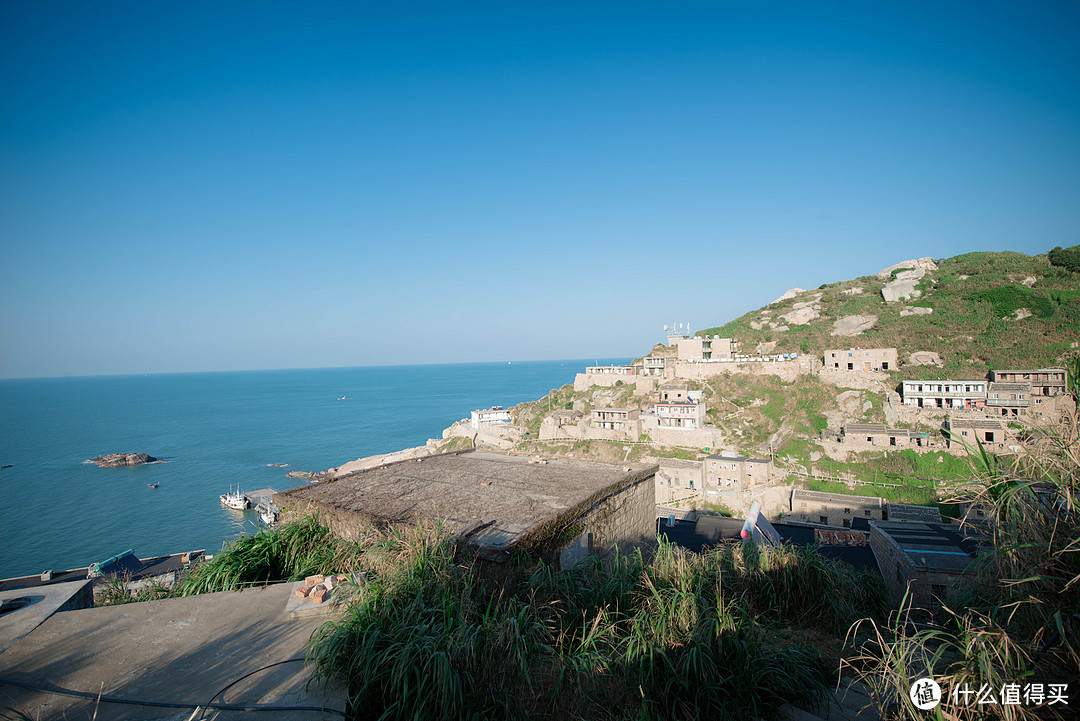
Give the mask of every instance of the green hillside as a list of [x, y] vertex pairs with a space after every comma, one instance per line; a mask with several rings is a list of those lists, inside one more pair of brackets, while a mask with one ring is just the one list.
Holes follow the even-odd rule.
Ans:
[[[761, 344], [776, 343], [773, 352], [798, 352], [818, 355], [826, 348], [867, 347], [898, 347], [902, 363], [914, 351], [934, 351], [940, 355], [945, 368], [906, 365], [901, 372], [902, 377], [981, 377], [990, 368], [1060, 365], [1080, 336], [1080, 275], [1066, 261], [1080, 251], [1080, 246], [1056, 252], [1054, 265], [1046, 255], [1031, 256], [1013, 252], [977, 252], [937, 261], [938, 271], [930, 271], [918, 281], [919, 298], [886, 304], [880, 291], [892, 280], [869, 276], [828, 284], [746, 314], [722, 326], [705, 329], [697, 333], [737, 338], [745, 352], [752, 352]], [[783, 326], [780, 316], [817, 297], [821, 316], [803, 325], [786, 324], [788, 329], [769, 328], [769, 321]], [[856, 336], [832, 336], [836, 320], [855, 315], [878, 317], [872, 328]], [[917, 308], [932, 309], [931, 314], [902, 316], [900, 312]]]

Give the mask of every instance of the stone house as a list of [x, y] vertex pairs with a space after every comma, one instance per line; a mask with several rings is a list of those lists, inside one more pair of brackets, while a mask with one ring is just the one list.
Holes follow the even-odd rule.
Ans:
[[822, 432], [822, 439], [835, 441], [853, 450], [886, 450], [894, 448], [927, 448], [934, 445], [928, 433], [905, 429], [891, 429], [882, 424], [844, 424], [840, 434]]
[[569, 437], [579, 437], [577, 426], [584, 417], [582, 412], [569, 409], [561, 409], [552, 413], [543, 419], [539, 431], [539, 437], [540, 441]]
[[978, 571], [978, 558], [986, 541], [972, 533], [972, 527], [960, 527], [931, 523], [902, 523], [870, 521], [870, 545], [893, 602], [899, 602], [906, 592], [911, 596], [912, 607], [929, 610], [936, 608], [946, 601], [953, 587], [963, 578]]
[[492, 408], [480, 410], [474, 410], [471, 412], [470, 425], [473, 429], [479, 430], [481, 426], [494, 426], [508, 424], [512, 421], [509, 411], [505, 410], [502, 406], [493, 406]]
[[1067, 371], [1063, 368], [1046, 368], [1042, 369], [1004, 370], [990, 370], [990, 380], [995, 383], [1031, 383], [1030, 395], [1044, 397], [1061, 395], [1065, 393], [1066, 387]]
[[921, 408], [970, 409], [980, 409], [986, 406], [988, 381], [983, 380], [907, 380], [902, 382], [903, 405]]
[[949, 449], [956, 447], [973, 450], [981, 444], [995, 450], [1000, 450], [1005, 447], [1006, 439], [1006, 427], [1002, 421], [993, 419], [969, 419], [948, 417], [945, 422], [945, 435]]
[[659, 466], [656, 477], [656, 503], [661, 505], [688, 499], [700, 500], [702, 496], [703, 484], [703, 462], [671, 458], [658, 459]]
[[1031, 401], [1032, 386], [1030, 382], [991, 382], [988, 391], [986, 404], [988, 413], [995, 416], [1019, 418], [1027, 416]]
[[646, 376], [665, 377], [669, 375], [668, 370], [670, 367], [672, 373], [674, 372], [675, 362], [675, 358], [664, 356], [648, 356], [643, 359], [642, 370], [642, 374]]
[[707, 487], [716, 487], [727, 490], [744, 489], [752, 485], [768, 483], [773, 474], [773, 465], [770, 459], [754, 458], [732, 454], [711, 454], [704, 459], [704, 482]]
[[935, 506], [929, 506], [895, 503], [886, 503], [885, 521], [894, 522], [942, 523], [941, 511]]
[[611, 375], [631, 377], [638, 375], [643, 367], [639, 365], [630, 365], [620, 366], [613, 365], [609, 366], [595, 366], [586, 368], [586, 374], [595, 375]]
[[734, 360], [739, 345], [735, 339], [712, 336], [697, 336], [692, 338], [682, 339], [677, 342], [677, 359], [681, 361], [724, 360]]
[[658, 427], [667, 428], [701, 429], [705, 426], [706, 407], [704, 402], [681, 401], [668, 401], [654, 404], [653, 409]]
[[592, 553], [606, 556], [618, 546], [623, 550], [655, 544], [655, 465], [628, 464], [614, 465], [566, 459], [542, 460], [485, 452], [457, 452], [393, 463], [353, 473], [330, 482], [306, 485], [275, 494], [274, 500], [286, 521], [316, 513], [335, 535], [348, 539], [362, 538], [371, 527], [414, 526], [418, 523], [439, 524], [457, 540], [459, 550], [473, 554], [493, 576], [503, 572], [510, 558], [519, 553], [562, 569], [572, 567]]
[[897, 370], [899, 366], [897, 348], [880, 348], [868, 349], [853, 348], [840, 350], [825, 350], [823, 360], [825, 370], [860, 371]]
[[882, 521], [885, 507], [883, 499], [876, 497], [820, 492], [801, 489], [792, 490], [790, 516], [792, 520], [834, 526], [851, 527], [853, 519], [859, 518]]
[[655, 402], [684, 402], [690, 399], [688, 396], [690, 389], [688, 384], [680, 383], [666, 383], [660, 385], [654, 396]]
[[641, 434], [641, 410], [634, 408], [598, 408], [591, 411], [591, 428], [609, 431], [622, 435], [631, 440], [636, 440]]

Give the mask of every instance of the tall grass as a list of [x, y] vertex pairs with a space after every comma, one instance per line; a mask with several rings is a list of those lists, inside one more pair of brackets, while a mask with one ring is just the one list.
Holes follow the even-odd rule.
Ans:
[[[996, 523], [990, 528], [993, 543], [982, 574], [956, 594], [937, 626], [914, 625], [906, 607], [887, 624], [864, 622], [855, 631], [869, 632], [870, 639], [850, 661], [852, 667], [875, 691], [889, 718], [916, 719], [926, 715], [907, 700], [908, 689], [917, 678], [933, 676], [944, 692], [940, 714], [951, 719], [1000, 718], [1014, 719], [1075, 718], [1076, 691], [1080, 686], [1080, 436], [1075, 413], [1025, 455], [1008, 463], [982, 452], [982, 471], [972, 499], [992, 506]], [[951, 695], [953, 688], [980, 689], [984, 684], [999, 691], [1003, 684], [1067, 683], [1073, 697], [1069, 705], [981, 704]]]
[[807, 707], [825, 692], [829, 670], [817, 649], [801, 644], [778, 645], [765, 634], [771, 624], [803, 625], [834, 631], [869, 613], [881, 614], [886, 596], [879, 580], [800, 551], [784, 548], [759, 553], [751, 546], [729, 546], [698, 556], [662, 542], [651, 559], [639, 553], [585, 562], [572, 571], [556, 573], [546, 565], [520, 569], [500, 585], [483, 582], [479, 567], [456, 560], [453, 546], [445, 538], [430, 534], [413, 536], [409, 561], [372, 575], [365, 590], [341, 618], [324, 624], [312, 638], [310, 652], [323, 679], [338, 678], [347, 685], [351, 706], [381, 718], [707, 718], [766, 717], [786, 701]]

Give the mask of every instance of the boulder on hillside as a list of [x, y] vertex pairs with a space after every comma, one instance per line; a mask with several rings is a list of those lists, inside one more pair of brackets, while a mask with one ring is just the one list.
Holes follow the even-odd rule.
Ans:
[[942, 362], [939, 353], [928, 351], [918, 351], [910, 355], [908, 359], [908, 364], [916, 366], [933, 366], [942, 367]]
[[831, 334], [834, 336], [853, 336], [861, 334], [873, 326], [877, 320], [877, 316], [872, 316], [852, 315], [840, 319], [834, 322], [834, 329]]
[[802, 293], [807, 292], [803, 289], [799, 288], [794, 288], [788, 290], [781, 296], [772, 302], [770, 305], [782, 302], [789, 299], [794, 297]]
[[908, 269], [913, 269], [925, 271], [937, 271], [938, 267], [931, 258], [926, 257], [917, 259], [905, 261], [890, 266], [878, 272], [877, 278], [881, 280], [886, 280], [891, 278], [893, 271], [901, 268]]
[[103, 468], [140, 465], [155, 462], [160, 460], [145, 453], [113, 453], [89, 459], [99, 467]]
[[905, 316], [928, 315], [933, 313], [933, 308], [925, 307], [913, 306], [911, 307], [907, 307], [901, 310], [899, 316]]
[[803, 325], [821, 316], [816, 308], [810, 307], [801, 307], [781, 316], [789, 325]]
[[918, 279], [897, 279], [885, 286], [881, 291], [883, 299], [888, 303], [897, 302], [901, 300], [909, 300], [917, 298], [922, 294], [916, 287]]

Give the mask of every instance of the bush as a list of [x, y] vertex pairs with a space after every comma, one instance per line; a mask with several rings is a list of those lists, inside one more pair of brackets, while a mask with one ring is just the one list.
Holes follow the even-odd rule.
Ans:
[[1048, 259], [1051, 265], [1061, 267], [1073, 272], [1080, 272], [1080, 244], [1064, 249], [1057, 247], [1048, 252]]

